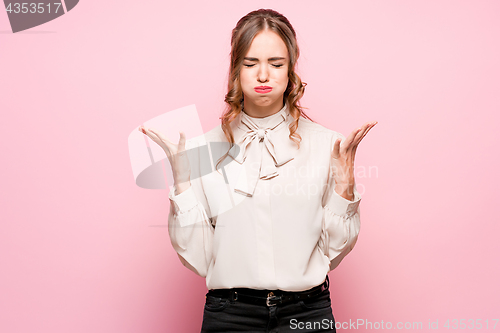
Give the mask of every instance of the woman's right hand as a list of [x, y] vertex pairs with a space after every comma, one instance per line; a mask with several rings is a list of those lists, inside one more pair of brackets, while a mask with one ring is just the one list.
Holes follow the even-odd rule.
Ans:
[[145, 128], [144, 126], [140, 126], [138, 130], [144, 133], [164, 150], [169, 160], [172, 169], [174, 181], [174, 185], [176, 188], [176, 194], [179, 194], [190, 187], [190, 177], [191, 173], [189, 161], [185, 149], [186, 137], [184, 132], [180, 132], [179, 144], [174, 144], [163, 135], [156, 130], [151, 128]]

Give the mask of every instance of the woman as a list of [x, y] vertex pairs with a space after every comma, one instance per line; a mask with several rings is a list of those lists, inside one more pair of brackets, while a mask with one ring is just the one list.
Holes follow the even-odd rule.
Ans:
[[[138, 128], [164, 148], [170, 161], [174, 177], [174, 190], [170, 192], [169, 236], [184, 266], [206, 279], [208, 289], [201, 332], [237, 332], [242, 331], [265, 332], [336, 332], [331, 305], [328, 275], [353, 248], [359, 232], [359, 204], [361, 197], [355, 188], [354, 159], [357, 146], [376, 122], [367, 123], [354, 131], [347, 138], [312, 121], [298, 104], [306, 86], [294, 71], [299, 55], [295, 32], [288, 20], [276, 11], [261, 9], [242, 17], [233, 30], [231, 44], [231, 59], [228, 90], [225, 100], [228, 105], [220, 126], [202, 136], [187, 141], [183, 132], [177, 146], [154, 129]], [[202, 160], [208, 156], [208, 143], [213, 161], [217, 161], [217, 172], [204, 173]], [[216, 142], [225, 142], [229, 149], [217, 149]], [[196, 154], [188, 158], [187, 151]]]

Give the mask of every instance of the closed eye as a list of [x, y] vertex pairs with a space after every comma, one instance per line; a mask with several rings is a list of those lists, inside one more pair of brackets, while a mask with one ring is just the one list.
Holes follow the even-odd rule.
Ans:
[[[272, 64], [273, 67], [278, 68], [282, 67], [284, 65], [282, 64]], [[248, 68], [255, 66], [255, 64], [244, 64], [242, 65]]]

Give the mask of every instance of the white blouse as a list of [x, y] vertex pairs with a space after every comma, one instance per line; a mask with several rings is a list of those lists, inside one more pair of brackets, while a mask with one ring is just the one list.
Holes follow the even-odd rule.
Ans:
[[346, 200], [334, 191], [334, 183], [329, 170], [332, 149], [336, 139], [344, 136], [309, 120], [301, 117], [296, 133], [301, 136], [300, 149], [289, 137], [288, 125], [293, 121], [286, 105], [279, 112], [264, 118], [253, 118], [242, 112], [231, 124], [236, 145], [232, 149], [219, 168], [215, 170], [217, 160], [227, 152], [229, 145], [220, 125], [204, 135], [187, 140], [186, 146], [191, 168], [191, 187], [175, 196], [174, 186], [170, 187], [169, 197], [171, 205], [168, 221], [171, 242], [184, 266], [206, 279], [207, 289], [242, 287], [249, 288], [294, 291], [306, 290], [322, 283], [329, 271], [337, 267], [342, 260], [354, 247], [360, 230], [359, 204], [361, 197], [355, 188], [353, 201]]

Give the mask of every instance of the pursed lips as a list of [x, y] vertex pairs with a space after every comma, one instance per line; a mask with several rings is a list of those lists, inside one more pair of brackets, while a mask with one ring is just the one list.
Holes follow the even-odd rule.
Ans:
[[259, 93], [268, 93], [272, 91], [272, 88], [268, 86], [258, 86], [260, 87], [255, 87], [254, 90]]

